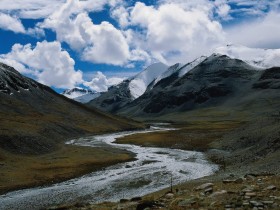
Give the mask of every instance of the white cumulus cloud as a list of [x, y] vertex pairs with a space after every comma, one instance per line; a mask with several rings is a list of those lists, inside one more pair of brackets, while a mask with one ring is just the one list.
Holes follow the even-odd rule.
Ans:
[[255, 19], [249, 22], [244, 23], [233, 26], [226, 29], [227, 39], [232, 43], [244, 45], [249, 47], [270, 48], [280, 48], [280, 24], [279, 26], [280, 20], [280, 14], [275, 12], [269, 12], [266, 16]]
[[89, 82], [84, 82], [84, 84], [87, 88], [88, 87], [93, 90], [98, 92], [102, 92], [107, 91], [108, 87], [118, 84], [124, 80], [126, 78], [111, 77], [113, 78], [107, 78], [102, 72], [98, 71], [93, 75], [93, 79]]
[[103, 9], [105, 5], [113, 6], [119, 3], [122, 0], [64, 0], [10, 0], [0, 0], [0, 11], [8, 11], [14, 14], [20, 18], [37, 19], [47, 18], [56, 11], [66, 3], [76, 2], [75, 6], [72, 9], [72, 11], [77, 13], [85, 11], [99, 11]]
[[116, 29], [113, 25], [108, 22], [103, 22], [99, 25], [94, 25], [90, 23], [88, 25], [84, 25], [85, 29], [84, 33], [88, 35], [90, 43], [90, 46], [86, 47], [83, 53], [82, 58], [87, 61], [90, 61], [94, 63], [104, 63], [117, 65], [121, 65], [125, 64], [128, 60], [130, 56], [129, 47], [124, 36], [120, 30]]
[[101, 24], [94, 24], [93, 22], [86, 12], [75, 14], [76, 10], [75, 8], [79, 7], [79, 1], [73, 0], [63, 5], [59, 10], [55, 12], [41, 24], [41, 27], [51, 29], [57, 33], [57, 39], [61, 42], [65, 42], [69, 44], [71, 48], [81, 53], [81, 58], [86, 61], [89, 61], [95, 63], [101, 63], [117, 65], [123, 65], [128, 61], [129, 57], [129, 47], [122, 31], [114, 27], [111, 23], [103, 21]]
[[61, 48], [61, 44], [58, 42], [48, 42], [44, 41], [42, 42], [38, 42], [36, 46], [32, 47], [30, 44], [24, 45], [16, 44], [12, 47], [12, 51], [9, 53], [0, 55], [1, 61], [10, 65], [14, 67], [21, 72], [31, 74], [35, 76], [39, 82], [47, 85], [56, 87], [61, 88], [71, 88], [78, 84], [82, 83], [82, 72], [74, 70], [75, 63], [68, 53]]
[[180, 61], [190, 60], [204, 53], [206, 53], [210, 50], [220, 45], [224, 42], [224, 33], [221, 24], [217, 21], [211, 20], [206, 10], [201, 10], [197, 8], [191, 7], [191, 9], [185, 9], [177, 4], [171, 3], [160, 5], [157, 9], [153, 6], [148, 6], [143, 3], [138, 2], [132, 10], [130, 16], [132, 25], [139, 25], [143, 28], [144, 38], [142, 48], [151, 53], [154, 57], [162, 62], [170, 64]]
[[25, 33], [25, 29], [20, 20], [16, 17], [11, 16], [3, 13], [0, 13], [0, 28], [5, 29], [3, 30], [8, 30], [12, 31], [16, 33]]
[[[80, 60], [93, 63], [115, 65], [127, 67], [134, 67], [140, 63], [146, 65], [160, 61], [166, 64], [173, 64], [179, 62], [185, 63], [203, 55], [207, 55], [220, 46], [224, 46], [229, 43], [240, 44], [251, 47], [268, 48], [280, 48], [280, 29], [279, 25], [280, 19], [280, 0], [261, 1], [243, 0], [163, 0], [153, 1], [155, 5], [149, 6], [141, 1], [104, 0], [0, 0], [0, 28], [36, 37], [44, 37], [46, 28], [52, 30], [56, 35], [56, 41], [51, 43], [47, 42], [38, 43], [35, 47], [28, 45], [15, 45], [10, 53], [0, 56], [0, 60], [12, 65], [26, 73], [31, 73], [37, 77], [39, 81], [56, 86], [72, 86], [83, 82], [81, 72], [74, 69], [74, 62], [68, 53], [61, 48], [60, 43], [67, 43], [71, 49], [76, 52]], [[100, 89], [104, 90], [108, 85], [110, 80], [100, 74], [96, 74], [99, 79], [92, 81], [92, 86], [101, 85]], [[111, 17], [104, 17], [104, 22], [95, 21], [95, 15], [104, 9], [108, 9]], [[21, 21], [23, 19], [32, 19], [43, 22], [36, 24], [34, 28], [25, 28]], [[51, 65], [44, 61], [45, 57], [52, 57], [59, 66]], [[52, 74], [58, 79], [50, 79]], [[110, 22], [113, 18], [118, 24]], [[56, 57], [50, 56], [51, 51]], [[69, 80], [61, 75], [68, 76]]]

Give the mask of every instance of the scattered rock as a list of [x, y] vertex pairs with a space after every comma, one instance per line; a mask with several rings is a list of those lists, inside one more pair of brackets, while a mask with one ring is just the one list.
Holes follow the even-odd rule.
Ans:
[[271, 205], [275, 202], [271, 201], [262, 201], [263, 204], [267, 205]]
[[220, 191], [215, 192], [209, 196], [212, 198], [217, 197], [228, 193], [227, 192], [226, 190], [222, 190]]
[[269, 196], [275, 200], [280, 200], [280, 197], [278, 196]]
[[165, 198], [170, 199], [171, 199], [175, 196], [174, 195], [173, 193], [167, 193], [165, 196]]
[[[280, 198], [278, 182], [275, 182], [275, 177], [256, 176], [254, 180], [248, 180], [248, 175], [246, 179], [242, 178], [234, 179], [229, 178], [231, 184], [225, 185], [224, 186], [221, 179], [218, 184], [209, 183], [205, 183], [193, 188], [183, 188], [173, 193], [169, 191], [169, 192], [160, 197], [156, 200], [145, 201], [140, 197], [136, 197], [129, 200], [123, 199], [117, 208], [111, 208], [116, 210], [127, 209], [145, 210], [160, 209], [208, 209], [214, 209], [237, 210], [249, 209], [253, 210], [272, 209], [279, 209], [279, 202]], [[262, 185], [257, 184], [261, 181]], [[245, 183], [241, 185], [240, 183]]]
[[232, 179], [226, 179], [224, 180], [223, 181], [224, 184], [234, 183], [236, 181]]
[[250, 186], [251, 187], [246, 187], [241, 191], [245, 193], [248, 192], [252, 192], [256, 189], [254, 187]]
[[239, 178], [235, 180], [236, 185], [237, 184], [239, 184], [243, 183], [243, 179], [241, 178]]
[[279, 205], [275, 203], [271, 206], [276, 209], [278, 206], [279, 208]]
[[243, 206], [249, 206], [250, 204], [250, 203], [246, 201], [247, 202], [243, 202]]
[[206, 183], [204, 184], [203, 184], [195, 188], [195, 190], [205, 190], [207, 188], [212, 187], [215, 185], [212, 183]]
[[192, 199], [187, 199], [183, 200], [178, 203], [178, 206], [183, 207], [190, 206], [196, 204], [197, 202], [195, 198], [190, 198]]
[[211, 194], [213, 192], [213, 188], [211, 187], [210, 187], [204, 190], [205, 195], [206, 194]]
[[269, 186], [265, 189], [268, 190], [276, 190], [277, 189], [276, 186], [272, 185]]
[[250, 201], [250, 204], [255, 207], [263, 207], [264, 206], [263, 203], [256, 201]]
[[244, 176], [247, 180], [255, 180], [255, 176], [251, 175], [252, 174], [248, 174]]
[[247, 192], [246, 191], [245, 196], [254, 197], [257, 195], [255, 192]]

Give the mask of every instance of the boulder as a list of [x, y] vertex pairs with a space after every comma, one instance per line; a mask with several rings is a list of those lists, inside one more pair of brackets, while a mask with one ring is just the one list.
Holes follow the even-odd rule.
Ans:
[[208, 188], [212, 187], [215, 185], [212, 183], [206, 183], [204, 184], [203, 184], [195, 188], [195, 190], [204, 190]]

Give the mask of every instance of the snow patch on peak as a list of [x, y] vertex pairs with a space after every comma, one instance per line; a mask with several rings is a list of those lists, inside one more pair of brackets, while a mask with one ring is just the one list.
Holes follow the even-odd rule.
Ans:
[[262, 69], [266, 68], [277, 67], [275, 66], [280, 66], [280, 49], [269, 49], [251, 48], [240, 45], [228, 45], [226, 46], [220, 47], [215, 50], [216, 53], [218, 53], [229, 56], [229, 57], [242, 60], [247, 63], [251, 65]]
[[207, 58], [206, 56], [202, 56], [200, 57], [189, 63], [188, 63], [179, 69], [179, 77], [181, 77], [191, 70], [192, 69], [198, 65], [202, 62]]
[[61, 94], [63, 95], [71, 99], [72, 99], [88, 94], [93, 94], [97, 92], [86, 89], [78, 87], [75, 87], [75, 88], [67, 90], [66, 90]]
[[86, 103], [100, 96], [100, 93], [99, 93], [95, 91], [90, 90], [78, 87], [75, 87], [75, 88], [67, 90], [66, 90], [61, 94], [64, 95], [64, 96], [79, 102], [82, 103]]
[[178, 63], [174, 65], [169, 67], [165, 72], [155, 79], [154, 85], [158, 83], [161, 80], [168, 77], [177, 72], [178, 72], [178, 77], [182, 77], [183, 76], [192, 69], [202, 62], [208, 57], [204, 56], [201, 56], [193, 61], [186, 64]]
[[141, 72], [135, 76], [130, 79], [129, 85], [130, 93], [134, 100], [135, 99], [136, 99], [142, 95], [143, 95], [147, 88], [149, 84], [162, 74], [164, 72], [168, 69], [167, 68], [169, 67], [162, 63], [156, 63], [151, 65]]
[[182, 68], [183, 66], [183, 64], [181, 63], [176, 63], [176, 64], [171, 66], [167, 69], [168, 70], [164, 72], [158, 77], [157, 77], [154, 83], [154, 85], [158, 83], [161, 80], [170, 76], [178, 71], [178, 69]]

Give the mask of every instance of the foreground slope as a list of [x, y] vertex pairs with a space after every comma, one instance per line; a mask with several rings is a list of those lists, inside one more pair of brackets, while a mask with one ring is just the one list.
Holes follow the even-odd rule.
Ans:
[[131, 129], [141, 127], [139, 123], [129, 122], [124, 119], [114, 117], [96, 110], [88, 108], [79, 103], [58, 94], [48, 87], [36, 82], [33, 80], [23, 76], [13, 68], [1, 63], [0, 66], [0, 169], [0, 194], [12, 190], [28, 187], [39, 186], [45, 184], [50, 184], [83, 175], [110, 165], [131, 160], [134, 156], [126, 151], [109, 148], [90, 148], [67, 145], [63, 144], [66, 140], [87, 135]]
[[55, 148], [58, 143], [63, 141], [70, 137], [79, 136], [88, 134], [120, 130], [133, 128], [138, 126], [130, 124], [126, 121], [100, 112], [99, 111], [87, 108], [82, 105], [56, 93], [48, 87], [38, 83], [31, 79], [25, 77], [20, 74], [14, 69], [4, 64], [0, 64], [0, 95], [1, 99], [0, 104], [0, 148], [15, 153], [33, 154], [34, 153], [39, 154], [51, 151]]

